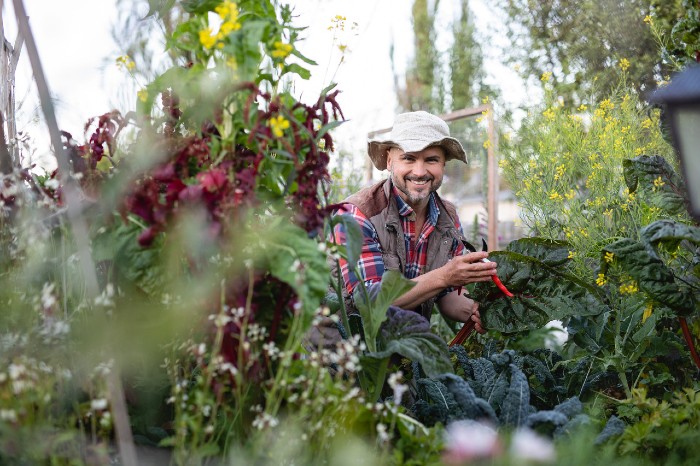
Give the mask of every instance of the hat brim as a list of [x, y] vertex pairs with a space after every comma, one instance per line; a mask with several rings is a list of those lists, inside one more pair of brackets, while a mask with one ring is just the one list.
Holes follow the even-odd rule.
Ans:
[[381, 171], [387, 169], [387, 157], [388, 149], [393, 148], [399, 148], [408, 153], [417, 152], [436, 146], [443, 148], [445, 154], [446, 162], [452, 160], [458, 160], [468, 164], [467, 156], [460, 142], [454, 138], [447, 137], [440, 140], [426, 144], [422, 141], [418, 141], [404, 140], [401, 145], [391, 140], [373, 141], [368, 141], [368, 154], [374, 166]]

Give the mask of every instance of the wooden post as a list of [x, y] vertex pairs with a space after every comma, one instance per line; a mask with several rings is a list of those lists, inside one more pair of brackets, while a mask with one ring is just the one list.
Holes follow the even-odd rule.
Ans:
[[495, 125], [493, 115], [493, 108], [489, 103], [487, 106], [488, 139], [487, 158], [487, 181], [488, 185], [487, 198], [488, 226], [488, 245], [490, 251], [498, 250], [498, 201], [497, 197], [499, 192], [498, 161], [497, 161]]

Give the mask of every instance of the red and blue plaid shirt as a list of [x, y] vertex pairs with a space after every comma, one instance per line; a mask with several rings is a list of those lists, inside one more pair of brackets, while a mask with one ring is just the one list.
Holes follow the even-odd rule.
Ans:
[[[416, 278], [425, 271], [429, 236], [434, 231], [440, 212], [435, 197], [435, 193], [431, 193], [429, 200], [428, 214], [420, 235], [416, 236], [416, 225], [414, 211], [400, 196], [394, 186], [393, 193], [396, 200], [404, 236], [406, 253], [404, 275], [408, 279]], [[377, 234], [374, 227], [367, 217], [353, 205], [347, 204], [338, 211], [338, 215], [348, 214], [358, 222], [363, 234], [363, 242], [361, 254], [356, 269], [366, 286], [380, 282], [384, 271], [384, 265], [382, 257], [382, 251]], [[358, 277], [348, 266], [347, 261], [340, 259], [341, 270], [347, 292], [351, 294], [359, 281]], [[339, 244], [343, 244], [347, 241], [345, 228], [341, 223], [335, 226], [335, 241]], [[454, 240], [451, 251], [451, 258], [462, 254], [464, 247], [461, 242]], [[458, 218], [454, 218], [455, 226], [461, 233], [461, 225]], [[452, 289], [448, 289], [440, 293], [441, 297]]]

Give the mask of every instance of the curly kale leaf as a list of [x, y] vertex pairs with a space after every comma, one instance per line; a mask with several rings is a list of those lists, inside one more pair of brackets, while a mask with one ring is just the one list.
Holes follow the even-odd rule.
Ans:
[[447, 373], [439, 376], [438, 380], [443, 383], [452, 394], [455, 400], [458, 404], [463, 414], [462, 418], [478, 420], [483, 419], [496, 423], [497, 417], [495, 412], [489, 403], [482, 399], [478, 398], [468, 383], [456, 375]]
[[526, 375], [514, 364], [510, 364], [511, 374], [511, 382], [501, 406], [499, 419], [503, 425], [517, 427], [523, 425], [526, 419], [534, 409], [529, 405], [530, 397], [530, 391], [528, 381]]
[[569, 419], [571, 419], [575, 416], [579, 414], [583, 411], [583, 406], [580, 400], [577, 396], [573, 396], [554, 407], [554, 410], [563, 414]]
[[528, 427], [542, 434], [553, 435], [556, 429], [565, 425], [568, 421], [567, 416], [560, 412], [553, 410], [542, 410], [529, 415], [524, 422], [524, 426]]
[[624, 422], [616, 416], [612, 415], [608, 420], [604, 428], [595, 440], [594, 444], [599, 445], [605, 442], [609, 439], [616, 436], [621, 435], [624, 431], [626, 426]]
[[588, 425], [592, 422], [589, 416], [585, 414], [578, 414], [572, 418], [564, 425], [557, 428], [554, 432], [554, 437], [557, 438], [562, 436], [569, 435], [577, 430], [579, 427]]
[[450, 390], [441, 382], [438, 380], [427, 378], [417, 380], [417, 394], [419, 399], [414, 406], [413, 410], [419, 421], [429, 426], [431, 426], [439, 422], [446, 425], [449, 420], [461, 418], [463, 413]]

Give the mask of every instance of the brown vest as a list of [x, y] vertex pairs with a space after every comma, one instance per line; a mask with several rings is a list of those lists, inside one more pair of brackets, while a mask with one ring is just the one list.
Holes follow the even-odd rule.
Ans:
[[[400, 216], [390, 180], [384, 180], [372, 186], [363, 189], [348, 198], [343, 202], [355, 205], [369, 220], [374, 227], [379, 239], [385, 270], [399, 270], [403, 275], [407, 256], [403, 231]], [[460, 241], [463, 237], [455, 226], [455, 220], [457, 216], [455, 206], [448, 201], [441, 199], [436, 193], [436, 200], [440, 212], [436, 226], [428, 239], [427, 259], [425, 273], [441, 267], [447, 263], [450, 258], [453, 240]], [[429, 320], [436, 300], [434, 296], [415, 310]], [[344, 299], [349, 313], [357, 312], [351, 298], [343, 286]]]

